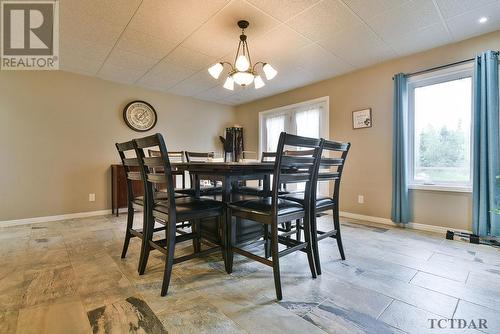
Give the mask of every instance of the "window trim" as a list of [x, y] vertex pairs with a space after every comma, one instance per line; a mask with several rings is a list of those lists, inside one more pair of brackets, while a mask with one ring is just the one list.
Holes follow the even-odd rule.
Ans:
[[[320, 112], [320, 137], [326, 138], [330, 138], [329, 127], [329, 96], [325, 96], [323, 97], [317, 98], [275, 108], [266, 110], [259, 112], [259, 126], [258, 130], [259, 132], [258, 155], [260, 157], [265, 149], [264, 145], [266, 133], [264, 130], [265, 123], [264, 121], [266, 117], [274, 115], [284, 114], [288, 115], [294, 113], [296, 109], [307, 107], [312, 105], [323, 104], [324, 112]], [[290, 120], [285, 120], [285, 128], [288, 121]]]
[[474, 89], [471, 85], [471, 93], [470, 152], [470, 181], [467, 183], [451, 182], [442, 182], [429, 184], [424, 182], [415, 181], [414, 176], [414, 163], [415, 149], [414, 144], [415, 130], [414, 126], [415, 120], [415, 112], [414, 108], [415, 104], [415, 88], [427, 86], [460, 79], [461, 78], [470, 77], [473, 85], [474, 79], [473, 63], [467, 63], [440, 70], [422, 74], [414, 77], [410, 77], [407, 83], [408, 87], [408, 132], [407, 141], [408, 163], [408, 185], [409, 189], [416, 190], [441, 191], [458, 192], [472, 192], [473, 172], [473, 139]]

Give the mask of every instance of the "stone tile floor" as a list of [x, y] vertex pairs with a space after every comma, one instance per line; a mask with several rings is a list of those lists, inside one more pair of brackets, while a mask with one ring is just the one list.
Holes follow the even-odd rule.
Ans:
[[[159, 297], [163, 271], [163, 258], [158, 252], [152, 255], [145, 275], [139, 276], [136, 271], [140, 241], [132, 239], [127, 259], [120, 259], [126, 216], [117, 217], [107, 216], [0, 228], [0, 333], [283, 333], [500, 333], [500, 250], [491, 247], [446, 240], [440, 235], [396, 228], [363, 224], [343, 218], [343, 238], [348, 260], [340, 262], [335, 240], [323, 240], [320, 248], [324, 274], [317, 279], [311, 279], [305, 255], [296, 252], [281, 259], [284, 300], [276, 302], [271, 268], [236, 255], [233, 275], [226, 275], [220, 254], [176, 265], [168, 297]], [[480, 331], [470, 329], [430, 329], [431, 319], [460, 318], [478, 325], [478, 318], [486, 319], [488, 326]], [[178, 255], [189, 251], [192, 245], [188, 242], [179, 247]], [[321, 222], [327, 224], [332, 216], [323, 216]]]

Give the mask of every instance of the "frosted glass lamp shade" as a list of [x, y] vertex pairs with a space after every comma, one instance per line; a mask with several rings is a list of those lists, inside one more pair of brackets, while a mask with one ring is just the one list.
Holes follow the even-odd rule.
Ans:
[[278, 72], [269, 64], [266, 63], [263, 67], [263, 70], [268, 81], [272, 79], [276, 76]]
[[237, 58], [235, 65], [236, 69], [241, 72], [244, 72], [248, 70], [250, 66], [250, 63], [248, 59], [245, 55], [239, 55]]
[[216, 63], [208, 69], [209, 74], [213, 77], [213, 78], [218, 79], [223, 70], [223, 66], [222, 63]]
[[265, 86], [265, 84], [261, 76], [259, 75], [255, 77], [254, 81], [255, 89], [258, 89], [264, 86]]
[[230, 77], [228, 77], [225, 82], [223, 86], [224, 88], [232, 91], [233, 89], [234, 91], [234, 82], [232, 78]]
[[246, 86], [252, 83], [254, 79], [254, 75], [252, 73], [248, 72], [243, 72], [239, 71], [241, 72], [236, 72], [233, 74], [232, 75], [233, 80], [239, 85], [242, 86]]

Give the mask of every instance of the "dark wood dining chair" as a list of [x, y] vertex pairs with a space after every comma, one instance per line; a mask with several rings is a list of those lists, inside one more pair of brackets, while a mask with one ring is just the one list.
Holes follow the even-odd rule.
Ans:
[[[258, 196], [270, 196], [270, 193], [265, 193], [262, 187], [263, 182], [262, 178], [252, 181], [258, 181], [258, 187], [247, 186], [246, 183], [249, 180], [242, 181], [234, 191], [239, 194], [245, 195]], [[260, 162], [274, 162], [276, 157], [276, 152], [262, 152], [261, 158]]]
[[[143, 266], [140, 273], [144, 273], [146, 263], [151, 250], [156, 249], [166, 255], [166, 260], [161, 295], [167, 295], [173, 264], [185, 261], [221, 250], [221, 246], [210, 244], [210, 248], [201, 251], [201, 237], [199, 224], [201, 220], [216, 220], [216, 230], [221, 231], [223, 227], [220, 222], [223, 214], [223, 206], [221, 202], [206, 198], [184, 197], [176, 198], [172, 170], [167, 149], [161, 133], [134, 140], [134, 144], [139, 160], [139, 165], [144, 183], [146, 198], [146, 234], [145, 238], [147, 241], [142, 262]], [[194, 239], [193, 253], [175, 258], [174, 257], [176, 243]], [[159, 221], [166, 225], [166, 234], [165, 239], [153, 240], [152, 235], [155, 221]], [[186, 221], [191, 221], [192, 232], [177, 235], [177, 224]], [[144, 155], [144, 150], [153, 147], [159, 147], [160, 157], [148, 157]], [[165, 197], [160, 199], [154, 190], [157, 184], [164, 184], [166, 188]], [[221, 245], [223, 238], [219, 235]], [[163, 172], [157, 173], [160, 168]]]
[[[319, 276], [321, 273], [321, 268], [319, 252], [318, 241], [322, 240], [329, 237], [336, 239], [337, 244], [342, 260], [346, 260], [341, 237], [339, 210], [340, 188], [341, 178], [345, 163], [351, 144], [348, 143], [325, 140], [323, 142], [323, 154], [318, 171], [317, 181], [313, 186], [313, 195], [311, 198], [312, 207], [311, 216], [311, 229], [316, 269]], [[318, 230], [317, 223], [317, 215], [328, 210], [332, 210], [333, 214], [333, 230], [325, 231]], [[318, 182], [333, 182], [333, 191], [332, 196], [325, 196], [317, 195]], [[282, 196], [283, 198], [300, 203], [304, 203], [305, 199], [304, 193], [295, 193]], [[298, 229], [300, 232], [300, 225]]]
[[[138, 271], [142, 267], [141, 259], [143, 259], [145, 246], [144, 245], [144, 235], [146, 218], [145, 203], [145, 196], [139, 196], [134, 193], [133, 181], [143, 183], [142, 176], [140, 172], [140, 167], [139, 160], [137, 156], [133, 141], [127, 141], [129, 142], [117, 143], [115, 144], [125, 171], [127, 188], [128, 203], [127, 208], [127, 223], [123, 248], [122, 251], [121, 258], [125, 258], [128, 250], [130, 239], [136, 237], [141, 238], [141, 253], [139, 257]], [[142, 229], [134, 229], [133, 225], [135, 210], [139, 210], [143, 212], [143, 224]], [[155, 231], [161, 231], [165, 227], [155, 228]]]
[[[274, 165], [272, 196], [229, 203], [229, 211], [231, 215], [260, 223], [270, 227], [271, 261], [266, 256], [262, 257], [241, 248], [237, 245], [233, 245], [233, 240], [229, 237], [227, 256], [228, 271], [232, 271], [233, 252], [237, 253], [272, 267], [273, 269], [276, 294], [278, 300], [282, 299], [281, 279], [280, 275], [279, 258], [299, 250], [306, 252], [312, 277], [316, 278], [316, 274], [310, 232], [309, 233], [311, 212], [310, 199], [312, 192], [312, 184], [316, 182], [317, 171], [321, 155], [321, 147], [322, 143], [319, 139], [309, 138], [292, 135], [282, 132], [279, 139], [277, 153]], [[305, 181], [305, 197], [308, 201], [300, 203], [279, 198], [279, 189], [281, 184], [291, 184]], [[303, 225], [305, 232], [304, 242], [299, 242], [280, 235], [278, 229], [280, 224], [299, 219], [304, 219]], [[285, 147], [291, 147], [313, 149], [313, 153], [309, 156], [285, 156]], [[288, 247], [282, 251], [278, 250], [278, 242]], [[232, 236], [230, 223], [228, 235]]]
[[[207, 186], [200, 186], [200, 196], [213, 196], [215, 200], [217, 195], [222, 194], [222, 187], [217, 184], [219, 180], [216, 178], [211, 178], [205, 181], [209, 181], [211, 185]], [[186, 162], [208, 162], [215, 157], [215, 152], [199, 152], [185, 151]], [[191, 188], [192, 189], [178, 190], [179, 193], [184, 193], [192, 196], [196, 196], [195, 185], [196, 182], [202, 182], [205, 180], [199, 180], [196, 175], [190, 174], [189, 173]]]
[[[174, 163], [181, 163], [185, 162], [185, 155], [184, 151], [174, 151], [169, 153], [168, 152], [170, 161]], [[185, 176], [185, 172], [180, 170], [174, 169], [173, 168], [172, 173], [174, 176], [174, 180], [176, 180], [176, 177], [179, 176], [181, 177], [181, 188], [179, 189], [185, 189], [186, 187]], [[160, 151], [156, 150], [151, 150], [151, 148], [148, 152], [149, 156], [154, 157], [162, 156], [161, 155]], [[178, 188], [177, 183], [176, 181], [176, 188]]]

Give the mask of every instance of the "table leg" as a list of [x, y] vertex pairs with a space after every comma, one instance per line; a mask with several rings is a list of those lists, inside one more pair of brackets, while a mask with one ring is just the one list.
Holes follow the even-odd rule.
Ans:
[[224, 251], [225, 267], [227, 273], [230, 274], [232, 271], [233, 258], [233, 254], [231, 249], [232, 243], [232, 218], [229, 212], [228, 204], [231, 202], [231, 196], [232, 178], [229, 176], [224, 176], [223, 180], [223, 184], [222, 201], [224, 205], [224, 213], [223, 222], [224, 226], [223, 231], [223, 240], [224, 244], [223, 247]]

